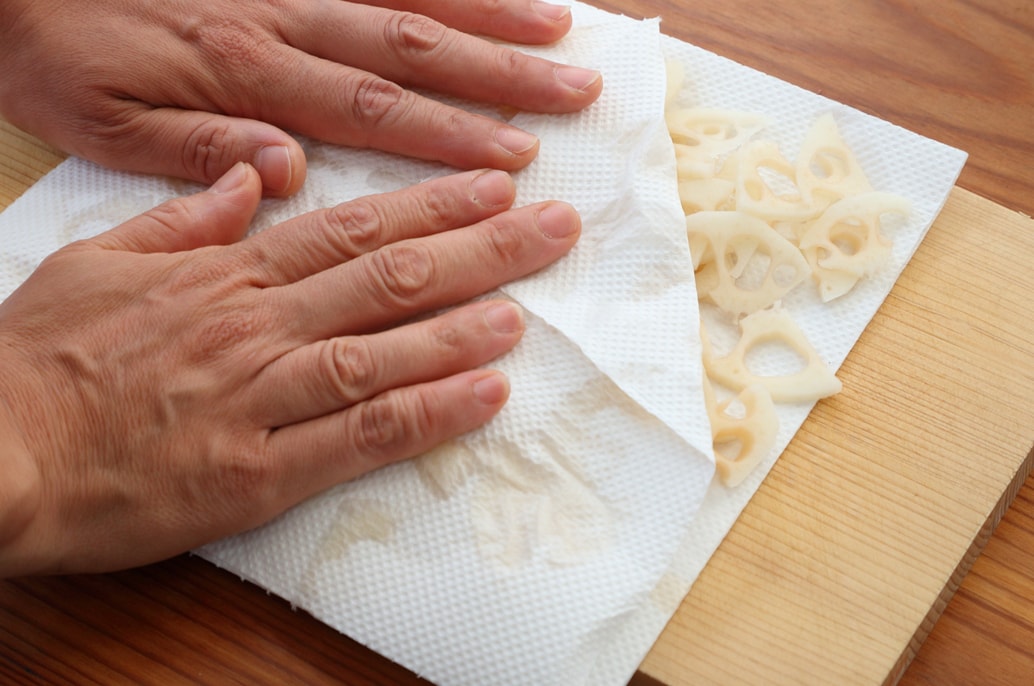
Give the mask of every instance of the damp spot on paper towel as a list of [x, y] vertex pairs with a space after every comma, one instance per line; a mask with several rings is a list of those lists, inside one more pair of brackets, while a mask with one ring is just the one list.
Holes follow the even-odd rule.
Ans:
[[342, 559], [353, 545], [364, 541], [387, 543], [393, 538], [395, 531], [395, 520], [389, 508], [383, 503], [373, 499], [349, 498], [341, 501], [337, 509], [335, 520], [321, 541], [318, 556], [319, 563]]
[[614, 546], [616, 517], [585, 468], [596, 442], [588, 425], [605, 420], [611, 412], [639, 422], [659, 422], [619, 389], [609, 378], [597, 376], [560, 401], [566, 412], [551, 414], [547, 423], [525, 432], [519, 439], [484, 432], [449, 441], [413, 461], [423, 488], [440, 500], [466, 496], [474, 541], [481, 557], [506, 567], [518, 567], [539, 560], [559, 566], [577, 565]]
[[453, 439], [433, 449], [414, 461], [417, 473], [424, 486], [439, 499], [448, 499], [457, 493], [467, 482], [478, 466], [477, 457], [473, 450], [459, 439]]
[[552, 564], [567, 566], [581, 563], [609, 549], [614, 543], [616, 518], [582, 463], [594, 456], [585, 454], [595, 442], [586, 427], [593, 416], [606, 412], [631, 413], [637, 417], [644, 410], [625, 396], [607, 377], [596, 377], [568, 396], [563, 404], [571, 416], [553, 415], [550, 423], [533, 436], [528, 436], [519, 444], [504, 440], [493, 441], [480, 456], [481, 469], [471, 495], [471, 519], [479, 549], [483, 555], [509, 567], [520, 566], [540, 557]]
[[[575, 417], [605, 412], [615, 412], [641, 423], [657, 424], [662, 423], [645, 408], [627, 395], [609, 377], [599, 376], [584, 384], [578, 392], [569, 396], [565, 405]], [[627, 365], [623, 371], [628, 374], [653, 375], [661, 368], [647, 365]], [[580, 427], [574, 430], [581, 431]]]
[[[471, 519], [479, 549], [483, 555], [508, 567], [520, 566], [540, 556], [550, 563], [565, 566], [578, 564], [609, 547], [613, 541], [613, 518], [607, 506], [583, 476], [570, 470], [573, 460], [562, 457], [542, 465], [527, 459], [517, 445], [502, 443], [494, 447], [493, 459], [476, 483], [471, 500]], [[546, 450], [558, 450], [558, 445], [544, 441]]]
[[319, 586], [323, 577], [321, 573], [323, 565], [344, 559], [354, 546], [366, 543], [387, 544], [393, 539], [396, 529], [396, 521], [389, 507], [383, 502], [369, 498], [346, 498], [339, 501], [333, 522], [323, 535], [313, 555], [308, 561], [298, 583], [296, 603], [305, 607], [310, 599], [319, 596]]
[[[477, 449], [456, 438], [415, 460], [417, 472], [425, 487], [439, 499], [449, 499], [469, 487], [469, 517], [478, 551], [485, 558], [507, 567], [518, 567], [540, 556], [552, 564], [567, 566], [577, 564], [610, 546], [613, 538], [613, 518], [608, 508], [594, 491], [593, 484], [580, 471], [575, 458], [563, 449], [563, 440], [545, 435], [527, 441], [525, 449], [504, 438], [480, 442]], [[555, 429], [566, 436], [577, 430], [575, 423], [560, 421]], [[530, 453], [538, 453], [540, 461], [531, 460]]]
[[118, 196], [108, 197], [69, 216], [58, 236], [59, 243], [64, 244], [93, 237], [153, 208], [163, 200], [151, 194], [139, 193], [122, 193]]

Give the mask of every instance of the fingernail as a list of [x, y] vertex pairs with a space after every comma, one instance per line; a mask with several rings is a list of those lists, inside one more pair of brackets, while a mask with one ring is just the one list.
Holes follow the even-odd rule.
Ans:
[[540, 211], [537, 216], [537, 223], [541, 231], [547, 238], [556, 239], [570, 236], [578, 230], [579, 224], [570, 210], [562, 204], [551, 204]]
[[562, 82], [571, 88], [578, 91], [584, 91], [602, 77], [599, 71], [591, 70], [578, 67], [564, 66], [558, 66], [555, 70], [556, 77]]
[[498, 372], [492, 372], [473, 383], [472, 389], [474, 396], [481, 402], [487, 405], [496, 405], [504, 401], [508, 395], [509, 391], [509, 385], [505, 376]]
[[470, 183], [474, 201], [485, 207], [492, 207], [509, 204], [513, 199], [513, 183], [511, 178], [507, 173], [496, 170], [490, 170], [479, 175]]
[[557, 21], [564, 19], [570, 14], [570, 6], [559, 5], [543, 2], [534, 2], [534, 10], [540, 15], [550, 20]]
[[246, 164], [242, 162], [238, 162], [232, 167], [211, 186], [209, 190], [214, 193], [220, 194], [229, 192], [238, 188], [244, 181], [247, 175]]
[[256, 154], [253, 161], [254, 166], [261, 176], [264, 188], [273, 192], [284, 192], [290, 187], [293, 174], [290, 152], [287, 146], [267, 146], [260, 149]]
[[506, 302], [502, 302], [491, 305], [485, 312], [484, 315], [490, 327], [495, 331], [499, 333], [512, 333], [520, 331], [524, 329], [523, 314], [520, 307], [515, 304]]
[[506, 150], [512, 154], [519, 155], [524, 153], [531, 149], [538, 144], [538, 138], [531, 134], [512, 127], [501, 127], [496, 132], [495, 138], [497, 143]]

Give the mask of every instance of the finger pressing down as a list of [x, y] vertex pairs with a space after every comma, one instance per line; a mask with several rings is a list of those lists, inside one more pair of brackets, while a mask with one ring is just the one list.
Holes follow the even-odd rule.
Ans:
[[562, 202], [553, 201], [518, 208], [479, 222], [473, 226], [389, 245], [280, 289], [278, 305], [293, 314], [283, 329], [291, 338], [310, 337], [307, 342], [339, 335], [365, 333], [400, 323], [407, 318], [469, 300], [553, 263], [572, 248], [582, 227], [575, 208]]
[[298, 464], [302, 460], [306, 467], [288, 471], [280, 485], [284, 490], [298, 494], [316, 493], [338, 483], [350, 480], [394, 462], [414, 457], [454, 437], [479, 427], [497, 414], [509, 396], [509, 383], [502, 373], [492, 370], [471, 370], [431, 382], [393, 389], [343, 411], [278, 429], [269, 436], [268, 450], [277, 464]]
[[520, 308], [512, 302], [495, 300], [471, 304], [432, 318], [374, 334], [338, 337], [306, 345], [280, 358], [265, 368], [255, 380], [254, 395], [264, 401], [256, 407], [256, 421], [260, 426], [283, 427], [347, 409], [393, 389], [436, 380], [482, 365], [511, 349], [523, 335], [524, 323]]

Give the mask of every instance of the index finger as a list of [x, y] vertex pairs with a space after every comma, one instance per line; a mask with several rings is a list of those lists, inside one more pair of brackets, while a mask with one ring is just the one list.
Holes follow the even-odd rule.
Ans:
[[261, 286], [277, 286], [295, 282], [400, 240], [420, 237], [471, 225], [510, 208], [515, 196], [515, 186], [509, 174], [495, 170], [479, 170], [430, 180], [395, 192], [361, 198], [330, 208], [311, 212], [268, 229], [237, 245], [234, 249], [250, 254], [253, 258], [241, 262], [260, 266], [252, 281]]
[[564, 113], [583, 109], [598, 98], [602, 89], [602, 77], [598, 71], [562, 64], [531, 56], [448, 27], [424, 15], [367, 8], [348, 3], [336, 3], [309, 15], [304, 20], [284, 27], [283, 32], [289, 44], [311, 55], [377, 75], [398, 84], [425, 88], [467, 99], [539, 112]]

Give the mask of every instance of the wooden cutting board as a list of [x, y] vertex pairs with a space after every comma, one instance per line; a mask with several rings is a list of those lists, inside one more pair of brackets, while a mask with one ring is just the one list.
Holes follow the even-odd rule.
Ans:
[[957, 187], [922, 245], [839, 372], [844, 392], [818, 405], [728, 535], [642, 666], [642, 672], [666, 684], [736, 683], [781, 684], [894, 683], [904, 670], [1031, 470], [1034, 415], [1034, 327], [1030, 315], [1034, 301], [1034, 221]]
[[[894, 682], [921, 643], [1031, 468], [1034, 415], [1033, 323], [1029, 315], [1034, 297], [1034, 221], [964, 190], [955, 189], [923, 244], [840, 371], [844, 392], [818, 405], [724, 541], [643, 664], [633, 683], [694, 684], [708, 683], [821, 684]], [[5, 207], [62, 159], [61, 155], [0, 121], [0, 208]]]

